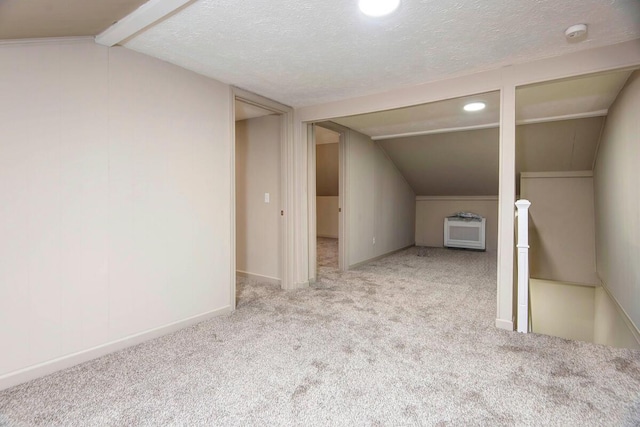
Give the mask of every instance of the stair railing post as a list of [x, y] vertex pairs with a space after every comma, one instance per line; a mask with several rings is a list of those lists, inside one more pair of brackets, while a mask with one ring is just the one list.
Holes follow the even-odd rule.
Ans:
[[529, 262], [528, 223], [528, 210], [531, 204], [528, 200], [522, 199], [516, 202], [517, 212], [517, 264], [518, 272], [517, 277], [518, 281], [517, 312], [517, 331], [523, 333], [529, 332]]

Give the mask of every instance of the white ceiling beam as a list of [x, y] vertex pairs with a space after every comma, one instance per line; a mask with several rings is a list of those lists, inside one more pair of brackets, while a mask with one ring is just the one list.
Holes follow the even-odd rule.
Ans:
[[495, 128], [499, 127], [499, 122], [472, 126], [459, 127], [445, 128], [422, 131], [403, 133], [398, 134], [386, 135], [374, 136], [370, 138], [373, 140], [380, 140], [418, 136], [433, 134], [437, 134], [455, 132]]
[[608, 115], [608, 109], [599, 110], [590, 112], [579, 113], [564, 115], [548, 117], [537, 118], [517, 120], [516, 124], [519, 125], [533, 124], [540, 123], [558, 121], [578, 119], [596, 117], [600, 117]]
[[[444, 128], [396, 134], [373, 136], [370, 138], [373, 140], [382, 140], [417, 136], [455, 132], [468, 131], [493, 128], [497, 128], [500, 123], [490, 123], [480, 125], [461, 127]], [[586, 118], [607, 116], [609, 110], [605, 109], [589, 112], [579, 113], [557, 116], [526, 119], [516, 121], [516, 125], [522, 125], [542, 123], [558, 121], [579, 119]]]
[[150, 0], [131, 13], [112, 25], [100, 34], [95, 37], [96, 43], [110, 47], [115, 45], [129, 38], [144, 29], [156, 23], [179, 9], [194, 0]]

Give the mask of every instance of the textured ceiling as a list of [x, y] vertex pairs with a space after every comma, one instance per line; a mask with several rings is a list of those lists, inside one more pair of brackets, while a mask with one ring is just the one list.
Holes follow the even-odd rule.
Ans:
[[15, 39], [76, 36], [94, 36], [101, 32], [115, 22], [132, 12], [148, 0], [0, 0], [0, 39]]
[[[497, 128], [458, 132], [434, 134], [378, 141], [380, 146], [384, 149], [410, 184], [417, 195], [430, 196], [461, 196], [494, 195], [498, 194], [498, 162], [499, 132]], [[563, 171], [591, 170], [593, 163], [604, 117], [589, 118], [522, 125], [517, 126], [516, 150], [516, 165], [517, 177], [522, 172]]]
[[[382, 19], [367, 18], [359, 12], [356, 0], [329, 0], [318, 2], [286, 0], [255, 0], [244, 2], [232, 0], [199, 0], [192, 5], [152, 27], [126, 43], [127, 47], [168, 61], [203, 74], [296, 107], [363, 95], [532, 60], [639, 38], [640, 4], [639, 0], [547, 0], [525, 1], [501, 0], [460, 0], [444, 2], [433, 0], [404, 0], [396, 13]], [[575, 23], [589, 23], [589, 36], [583, 43], [569, 43], [564, 36], [564, 29]]]

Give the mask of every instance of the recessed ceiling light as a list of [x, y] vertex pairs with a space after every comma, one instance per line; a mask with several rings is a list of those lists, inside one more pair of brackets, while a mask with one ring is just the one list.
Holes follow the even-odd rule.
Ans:
[[465, 111], [469, 111], [470, 112], [483, 110], [486, 106], [487, 105], [483, 102], [473, 102], [467, 104], [463, 107]]
[[379, 17], [390, 14], [397, 9], [400, 3], [400, 0], [359, 0], [358, 4], [361, 11], [366, 15], [373, 17]]

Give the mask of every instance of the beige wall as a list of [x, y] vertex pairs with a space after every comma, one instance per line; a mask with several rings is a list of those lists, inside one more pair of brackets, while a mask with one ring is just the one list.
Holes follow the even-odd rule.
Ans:
[[[317, 236], [324, 237], [338, 238], [339, 230], [339, 214], [338, 210], [339, 204], [339, 143], [316, 144], [316, 214]], [[316, 129], [326, 133], [332, 132], [318, 126]]]
[[531, 279], [530, 288], [531, 326], [533, 332], [561, 337], [568, 339], [580, 340], [622, 348], [640, 349], [640, 336], [636, 337], [633, 332], [633, 327], [627, 324], [625, 316], [616, 303], [602, 286], [594, 287], [547, 280]]
[[230, 87], [161, 61], [118, 47], [107, 49], [90, 40], [0, 45], [0, 117], [0, 237], [0, 371], [0, 387], [10, 384], [13, 373], [69, 355], [102, 346], [202, 314], [228, 309], [230, 302], [230, 138]]
[[462, 196], [440, 197], [432, 197], [418, 196], [416, 202], [416, 217], [415, 240], [417, 246], [443, 247], [444, 237], [444, 218], [460, 211], [471, 212], [479, 214], [486, 218], [486, 251], [497, 251], [498, 203], [498, 197], [466, 197]]
[[567, 339], [579, 340], [593, 343], [594, 335], [594, 302], [595, 288], [591, 286], [585, 286], [553, 281], [533, 279], [530, 282], [530, 294], [531, 328], [533, 332], [543, 334], [561, 337]]
[[391, 161], [380, 147], [366, 135], [350, 130], [347, 145], [348, 227], [349, 238], [348, 247], [348, 264], [351, 266], [414, 244], [415, 210], [415, 194]]
[[[281, 280], [280, 249], [280, 208], [280, 167], [281, 117], [276, 115], [269, 115], [236, 122], [236, 267], [239, 272], [277, 280]], [[265, 203], [265, 193], [269, 193], [269, 203]]]
[[619, 308], [617, 304], [603, 287], [600, 286], [595, 289], [594, 304], [594, 329], [593, 334], [595, 343], [607, 345], [622, 348], [640, 349], [640, 335], [635, 336], [633, 330], [635, 329], [632, 325], [628, 325], [625, 320], [626, 316]]
[[316, 199], [317, 221], [317, 236], [320, 237], [339, 238], [339, 216], [338, 212], [339, 204], [339, 197], [335, 196], [318, 196]]
[[637, 328], [640, 324], [640, 206], [638, 194], [640, 186], [639, 162], [640, 158], [640, 74], [637, 70], [630, 78], [609, 111], [596, 160], [594, 171], [597, 271], [604, 284], [627, 313]]
[[531, 201], [529, 227], [530, 265], [530, 275], [534, 278], [576, 283], [597, 285], [599, 281], [595, 272], [595, 247], [593, 191], [593, 179], [590, 172], [565, 172], [563, 173], [523, 173], [521, 179], [521, 198]]
[[316, 145], [316, 196], [339, 196], [339, 143], [331, 143], [329, 144], [320, 144]]

